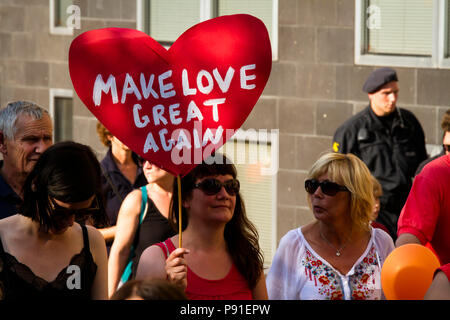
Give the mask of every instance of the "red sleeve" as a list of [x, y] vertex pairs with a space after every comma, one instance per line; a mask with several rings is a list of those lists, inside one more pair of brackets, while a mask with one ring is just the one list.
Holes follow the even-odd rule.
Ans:
[[154, 244], [159, 247], [160, 247], [164, 254], [166, 259], [167, 259], [169, 254], [168, 249], [164, 243], [162, 242]]
[[440, 271], [444, 272], [444, 273], [447, 277], [450, 283], [450, 263], [448, 263], [444, 265], [437, 269], [434, 275], [434, 276]]
[[440, 192], [438, 186], [422, 172], [422, 173], [415, 177], [410, 193], [400, 215], [398, 222], [398, 237], [403, 233], [409, 233], [414, 235], [424, 244], [428, 242], [432, 239], [440, 210]]

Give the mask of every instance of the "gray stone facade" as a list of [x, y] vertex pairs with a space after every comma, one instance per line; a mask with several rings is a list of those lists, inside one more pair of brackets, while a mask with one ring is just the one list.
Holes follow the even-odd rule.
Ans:
[[[303, 183], [308, 169], [322, 152], [330, 150], [334, 131], [341, 123], [367, 105], [367, 95], [360, 90], [366, 78], [375, 67], [354, 65], [354, 0], [279, 0], [278, 19], [278, 60], [273, 62], [271, 77], [263, 95], [243, 127], [259, 129], [280, 129], [280, 140], [278, 182], [278, 240], [289, 230], [311, 220], [312, 216], [308, 208]], [[3, 108], [8, 101], [23, 99], [34, 101], [45, 107], [49, 106], [49, 88], [72, 89], [67, 62], [68, 50], [73, 37], [87, 30], [111, 26], [136, 28], [136, 0], [78, 0], [73, 2], [81, 8], [81, 30], [75, 30], [74, 35], [55, 35], [49, 33], [49, 0], [0, 0], [0, 104]], [[450, 69], [396, 68], [399, 76], [400, 93], [398, 105], [413, 111], [420, 121], [425, 131], [427, 144], [438, 146], [441, 142], [440, 118], [450, 105], [450, 91], [447, 87], [450, 79]], [[73, 116], [73, 140], [91, 145], [101, 156], [105, 151], [98, 138], [95, 130], [96, 120], [74, 93]]]

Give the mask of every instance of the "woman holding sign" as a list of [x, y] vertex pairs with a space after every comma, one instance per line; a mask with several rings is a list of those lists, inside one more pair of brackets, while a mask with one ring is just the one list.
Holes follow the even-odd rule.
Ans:
[[374, 203], [371, 175], [366, 165], [358, 158], [351, 154], [327, 153], [320, 157], [312, 167], [305, 182], [308, 202], [315, 218], [313, 222], [288, 232], [281, 240], [267, 277], [267, 285], [270, 299], [295, 300], [318, 300], [383, 299], [380, 278], [383, 261], [394, 248], [393, 239], [384, 231], [370, 226]]
[[[216, 154], [199, 165], [181, 179], [182, 229], [183, 248], [178, 248], [179, 234], [146, 249], [141, 256], [136, 277], [137, 279], [152, 278], [166, 279], [184, 288], [189, 299], [197, 300], [208, 299], [268, 299], [263, 270], [263, 258], [259, 247], [257, 231], [246, 215], [244, 203], [239, 193], [239, 183], [235, 166], [224, 156]], [[170, 215], [170, 221], [178, 225], [178, 192], [175, 185]]]

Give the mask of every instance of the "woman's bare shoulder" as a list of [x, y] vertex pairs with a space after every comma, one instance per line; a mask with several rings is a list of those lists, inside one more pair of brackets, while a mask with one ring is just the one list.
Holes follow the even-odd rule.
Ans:
[[166, 277], [165, 268], [165, 264], [166, 258], [164, 253], [160, 247], [156, 245], [152, 245], [144, 250], [140, 257], [137, 268], [136, 279], [154, 278], [158, 278], [165, 279]]
[[0, 219], [0, 237], [7, 235], [9, 233], [14, 232], [17, 228], [20, 218], [20, 214], [15, 214], [17, 215], [10, 216], [6, 218]]

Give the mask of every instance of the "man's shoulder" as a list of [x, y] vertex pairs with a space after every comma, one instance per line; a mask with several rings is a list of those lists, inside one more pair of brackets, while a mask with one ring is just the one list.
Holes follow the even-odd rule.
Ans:
[[19, 219], [20, 219], [19, 214], [16, 214], [2, 218], [0, 218], [0, 235], [5, 235], [7, 233], [13, 232], [17, 224]]
[[0, 175], [0, 197], [7, 197], [14, 194], [15, 196], [15, 193], [11, 187], [1, 174]]
[[100, 165], [101, 163], [103, 173], [107, 172], [108, 173], [114, 172], [116, 171], [120, 171], [114, 161], [112, 155], [111, 148], [109, 148], [104, 157], [100, 162]]
[[426, 164], [421, 171], [425, 174], [423, 175], [428, 174], [442, 178], [444, 175], [447, 180], [450, 175], [450, 155], [444, 155], [446, 154], [439, 156]]
[[403, 115], [415, 117], [414, 113], [412, 111], [402, 107], [396, 107], [401, 111], [402, 115]]
[[406, 127], [415, 132], [423, 132], [423, 128], [422, 125], [418, 119], [412, 111], [404, 108], [398, 108], [400, 112], [401, 116]]
[[399, 109], [402, 116], [405, 120], [411, 120], [411, 119], [417, 122], [418, 122], [417, 118], [414, 113], [410, 110], [403, 108], [397, 108]]
[[[11, 187], [0, 173], [0, 219], [3, 219], [12, 215], [16, 214], [19, 210], [19, 206], [22, 202], [22, 200]], [[3, 160], [2, 163], [3, 165]]]
[[423, 169], [427, 164], [435, 160], [444, 155], [444, 151], [440, 151], [442, 152], [432, 157], [426, 159], [420, 163], [416, 171], [415, 175], [418, 175]]
[[354, 131], [358, 128], [365, 125], [369, 120], [369, 112], [368, 107], [367, 107], [349, 118], [344, 123], [340, 125], [336, 131], [336, 133], [341, 132], [341, 133], [347, 131], [351, 130]]

